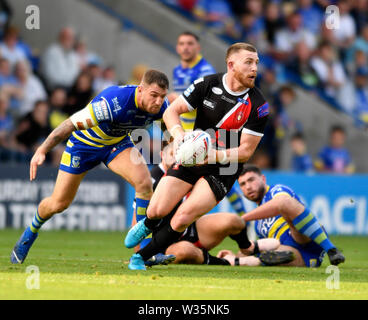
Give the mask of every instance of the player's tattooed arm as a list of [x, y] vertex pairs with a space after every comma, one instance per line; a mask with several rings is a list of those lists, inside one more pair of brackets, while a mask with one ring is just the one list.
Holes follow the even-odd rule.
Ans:
[[51, 132], [50, 134], [37, 150], [31, 160], [30, 167], [30, 181], [35, 180], [37, 172], [37, 167], [42, 164], [45, 160], [47, 152], [48, 152], [58, 144], [63, 141], [67, 139], [74, 130], [76, 130], [71, 120], [67, 119]]
[[76, 130], [71, 120], [67, 119], [67, 120], [63, 121], [58, 127], [54, 129], [42, 144], [40, 147], [44, 153], [46, 153], [53, 149], [53, 148], [61, 142], [67, 139], [74, 130]]

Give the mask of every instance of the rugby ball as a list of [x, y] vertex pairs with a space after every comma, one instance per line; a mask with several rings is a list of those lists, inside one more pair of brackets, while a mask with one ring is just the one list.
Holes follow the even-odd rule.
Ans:
[[212, 146], [211, 143], [211, 138], [209, 134], [201, 130], [194, 130], [196, 131], [186, 133], [183, 140], [181, 144], [178, 148], [176, 152], [175, 158], [177, 163], [188, 167], [203, 163], [207, 156]]

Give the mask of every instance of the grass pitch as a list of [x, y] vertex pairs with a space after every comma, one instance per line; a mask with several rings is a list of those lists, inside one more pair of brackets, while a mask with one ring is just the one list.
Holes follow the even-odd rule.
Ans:
[[[217, 299], [221, 300], [258, 299], [368, 299], [368, 237], [332, 237], [333, 242], [342, 249], [346, 257], [346, 262], [339, 266], [339, 289], [327, 289], [326, 281], [332, 275], [326, 272], [326, 268], [329, 264], [327, 256], [321, 267], [316, 269], [277, 267], [241, 267], [182, 265], [156, 266], [145, 271], [132, 271], [128, 269], [127, 262], [133, 251], [125, 248], [123, 244], [123, 235], [118, 232], [41, 231], [26, 260], [23, 265], [12, 265], [9, 259], [11, 251], [23, 230], [0, 230], [0, 300], [15, 299], [73, 299], [176, 300]], [[30, 273], [29, 266], [36, 266], [39, 271], [39, 289], [27, 289], [27, 285], [35, 286], [35, 273]], [[215, 254], [221, 249], [229, 248], [236, 251], [235, 242], [226, 239], [223, 244], [213, 250], [211, 254]]]

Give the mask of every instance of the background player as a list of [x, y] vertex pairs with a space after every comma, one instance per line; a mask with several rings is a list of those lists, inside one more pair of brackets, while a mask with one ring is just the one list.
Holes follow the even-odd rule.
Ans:
[[249, 200], [257, 203], [259, 207], [243, 215], [242, 218], [246, 221], [256, 220], [255, 225], [256, 232], [259, 238], [273, 238], [280, 239], [281, 247], [277, 250], [291, 250], [295, 253], [296, 259], [290, 264], [299, 266], [318, 267], [322, 263], [324, 251], [328, 254], [331, 264], [337, 265], [345, 261], [345, 258], [339, 250], [333, 245], [325, 231], [316, 218], [302, 202], [292, 189], [280, 183], [269, 187], [266, 183], [266, 179], [257, 166], [245, 166], [239, 177], [239, 185], [245, 197]]
[[37, 167], [43, 163], [48, 152], [59, 143], [70, 137], [62, 157], [58, 174], [52, 195], [42, 200], [30, 226], [26, 229], [12, 251], [11, 258], [11, 263], [22, 263], [26, 257], [31, 246], [38, 235], [38, 231], [45, 222], [55, 214], [63, 211], [68, 208], [75, 196], [82, 180], [88, 171], [102, 162], [111, 170], [126, 180], [135, 188], [137, 211], [145, 213], [150, 198], [152, 194], [152, 184], [149, 171], [143, 158], [132, 142], [130, 135], [131, 131], [138, 128], [143, 128], [154, 121], [161, 118], [168, 105], [166, 96], [169, 85], [167, 76], [160, 71], [148, 70], [143, 77], [141, 84], [137, 86], [113, 86], [104, 90], [93, 99], [85, 108], [71, 116], [55, 129], [51, 133], [36, 151], [30, 163], [30, 181], [36, 178]]
[[[226, 195], [233, 185], [242, 169], [240, 163], [244, 163], [252, 156], [262, 137], [269, 113], [268, 105], [259, 90], [254, 87], [259, 59], [256, 49], [251, 45], [244, 43], [236, 43], [228, 48], [226, 56], [227, 74], [217, 74], [198, 79], [178, 98], [171, 105], [164, 114], [164, 121], [174, 139], [175, 146], [179, 144], [184, 136], [184, 131], [180, 124], [179, 115], [197, 108], [197, 115], [195, 123], [195, 129], [209, 130], [215, 147], [209, 158], [216, 163], [192, 167], [175, 166], [169, 169], [166, 176], [161, 180], [155, 191], [147, 211], [147, 218], [138, 223], [129, 231], [125, 241], [126, 247], [133, 247], [142, 241], [158, 223], [160, 219], [166, 216], [190, 190], [191, 196], [179, 206], [168, 227], [160, 229], [149, 244], [132, 257], [129, 265], [131, 269], [145, 269], [143, 262], [164, 248], [178, 240], [186, 228], [199, 217], [208, 212]], [[229, 169], [226, 174], [220, 172], [225, 168]]]

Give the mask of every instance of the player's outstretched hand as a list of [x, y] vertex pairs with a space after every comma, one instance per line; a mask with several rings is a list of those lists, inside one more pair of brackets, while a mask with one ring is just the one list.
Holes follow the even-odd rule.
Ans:
[[47, 155], [38, 149], [34, 155], [33, 156], [30, 163], [30, 181], [34, 180], [36, 178], [37, 172], [37, 168], [40, 164], [41, 166], [45, 160], [46, 156]]
[[221, 250], [217, 255], [218, 258], [223, 258], [228, 255], [232, 255], [236, 256], [235, 255], [231, 250]]

